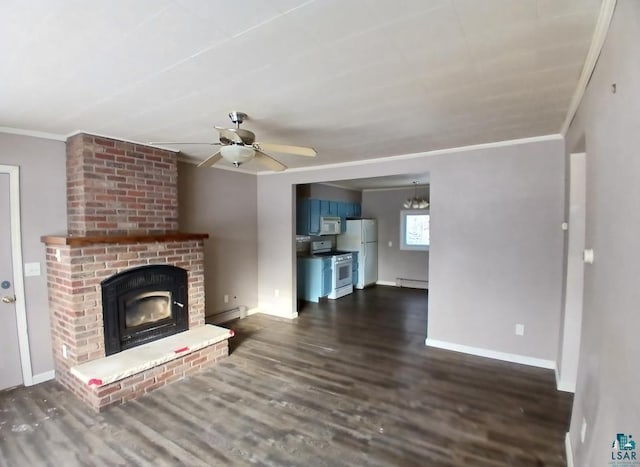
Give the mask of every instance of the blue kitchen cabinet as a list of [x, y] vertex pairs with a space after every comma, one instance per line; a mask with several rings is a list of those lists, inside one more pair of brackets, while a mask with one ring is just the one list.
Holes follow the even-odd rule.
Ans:
[[355, 287], [358, 281], [358, 252], [352, 252], [353, 263], [352, 264], [352, 283], [354, 287]]
[[320, 231], [320, 218], [325, 216], [332, 217], [339, 217], [342, 219], [341, 226], [341, 233], [346, 232], [346, 218], [360, 217], [361, 208], [359, 203], [355, 203], [340, 201], [321, 200], [309, 198], [310, 199], [298, 199], [297, 204], [296, 235], [318, 235]]
[[320, 230], [321, 205], [321, 201], [316, 199], [301, 199], [297, 201], [297, 205], [296, 234], [301, 235], [315, 235], [319, 234]]
[[330, 207], [331, 203], [329, 200], [318, 200], [320, 204], [320, 216], [329, 216], [331, 215], [330, 211]]
[[331, 293], [332, 287], [332, 269], [330, 257], [303, 257], [298, 258], [297, 269], [297, 283], [298, 299], [301, 299], [317, 303], [321, 297], [325, 297]]

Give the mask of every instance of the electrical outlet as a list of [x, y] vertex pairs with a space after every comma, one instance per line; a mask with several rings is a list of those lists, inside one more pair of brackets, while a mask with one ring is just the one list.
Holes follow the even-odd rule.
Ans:
[[68, 354], [67, 347], [64, 343], [62, 346], [62, 354], [63, 358], [67, 359], [68, 358]]
[[280, 292], [279, 289], [275, 289], [274, 291], [274, 295], [276, 298], [280, 296]]
[[224, 297], [224, 303], [228, 303], [229, 302], [229, 298], [228, 294], [225, 294]]
[[583, 417], [582, 421], [580, 435], [582, 444], [585, 440], [586, 439], [587, 423], [586, 419]]
[[523, 336], [524, 334], [525, 326], [522, 324], [516, 324], [515, 327], [515, 334], [519, 336]]

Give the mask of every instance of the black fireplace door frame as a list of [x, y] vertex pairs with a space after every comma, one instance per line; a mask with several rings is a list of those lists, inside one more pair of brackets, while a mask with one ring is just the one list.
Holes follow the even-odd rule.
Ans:
[[[133, 347], [181, 332], [188, 330], [188, 275], [186, 270], [172, 265], [161, 264], [136, 267], [122, 272], [102, 281], [102, 294], [105, 347], [105, 354], [108, 356]], [[168, 292], [170, 296], [170, 317], [128, 328], [126, 324], [126, 304], [133, 298], [141, 294], [154, 292]]]

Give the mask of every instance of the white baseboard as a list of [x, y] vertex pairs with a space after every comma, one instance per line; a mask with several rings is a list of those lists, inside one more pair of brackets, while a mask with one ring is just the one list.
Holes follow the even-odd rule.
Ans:
[[425, 345], [429, 346], [468, 354], [505, 361], [515, 363], [548, 369], [555, 369], [556, 365], [555, 361], [535, 358], [521, 355], [502, 352], [468, 346], [427, 338], [425, 341]]
[[298, 317], [298, 314], [296, 310], [292, 313], [285, 313], [277, 311], [266, 311], [262, 309], [257, 309], [257, 307], [253, 313], [259, 313], [271, 316], [283, 318], [288, 319], [294, 319]]
[[573, 382], [563, 381], [556, 365], [555, 372], [555, 377], [557, 389], [559, 391], [566, 392], [575, 393], [575, 381]]
[[561, 381], [557, 381], [557, 390], [559, 391], [566, 392], [575, 393], [576, 387], [575, 382], [568, 382], [560, 380]]
[[567, 463], [567, 467], [574, 467], [573, 451], [572, 450], [570, 439], [570, 434], [571, 433], [567, 432], [565, 438], [565, 447]]
[[397, 285], [395, 281], [388, 281], [378, 280], [380, 281], [376, 281], [376, 285], [391, 286], [397, 287]]
[[55, 379], [55, 373], [54, 369], [49, 371], [38, 374], [32, 376], [32, 385], [34, 385], [42, 383], [51, 380]]
[[259, 308], [255, 307], [247, 310], [247, 315], [252, 315], [261, 312]]

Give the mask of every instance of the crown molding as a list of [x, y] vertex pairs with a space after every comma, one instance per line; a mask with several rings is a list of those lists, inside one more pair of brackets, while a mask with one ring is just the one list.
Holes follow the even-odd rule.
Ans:
[[565, 139], [563, 134], [554, 134], [508, 140], [457, 147], [393, 156], [386, 156], [377, 158], [320, 165], [306, 167], [290, 168], [283, 172], [279, 172], [263, 171], [257, 172], [258, 176], [274, 175], [285, 174], [295, 172], [307, 172], [320, 170], [377, 164], [385, 162], [397, 161], [448, 154], [495, 148], [539, 142], [561, 140]]
[[415, 186], [415, 188], [428, 188], [431, 184], [421, 184], [415, 185], [411, 184], [411, 185], [391, 187], [377, 188], [366, 188], [361, 191], [364, 192], [370, 192], [389, 191], [393, 191], [404, 190], [402, 191], [413, 190]]
[[587, 86], [593, 73], [607, 36], [610, 25], [616, 5], [616, 0], [603, 0], [591, 43], [575, 90], [568, 110], [560, 130], [561, 135], [566, 136], [569, 128], [575, 116], [586, 91]]
[[85, 130], [74, 130], [74, 131], [66, 135], [65, 140], [71, 137], [82, 133], [103, 138], [113, 139], [120, 141], [149, 147], [168, 151], [180, 154], [180, 151], [175, 149], [162, 146], [158, 145], [152, 145], [147, 142], [143, 142], [139, 141], [111, 135], [99, 133], [93, 131]]
[[32, 137], [52, 140], [65, 142], [67, 138], [65, 135], [58, 134], [38, 131], [21, 129], [9, 127], [0, 127], [0, 133], [2, 133]]

